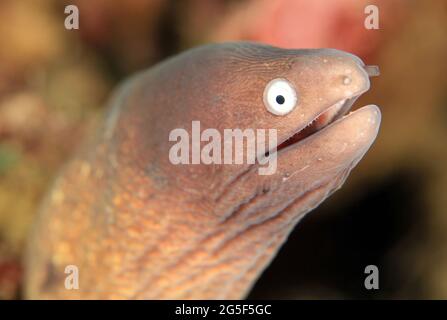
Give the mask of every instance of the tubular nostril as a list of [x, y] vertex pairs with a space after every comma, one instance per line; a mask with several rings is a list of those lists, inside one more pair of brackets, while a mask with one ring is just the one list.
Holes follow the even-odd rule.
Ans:
[[380, 71], [378, 66], [372, 65], [365, 65], [364, 68], [369, 77], [379, 76], [380, 75]]

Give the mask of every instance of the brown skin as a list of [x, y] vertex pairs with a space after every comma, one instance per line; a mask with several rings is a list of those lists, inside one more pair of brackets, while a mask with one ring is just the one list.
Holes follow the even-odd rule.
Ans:
[[[200, 120], [202, 129], [215, 127], [222, 133], [224, 128], [278, 129], [278, 143], [283, 142], [305, 127], [330, 106], [343, 99], [361, 94], [369, 88], [369, 79], [362, 62], [354, 56], [335, 50], [287, 50], [249, 43], [234, 43], [206, 46], [188, 51], [135, 76], [126, 82], [113, 99], [110, 112], [100, 132], [67, 166], [45, 202], [31, 237], [27, 258], [26, 294], [28, 298], [64, 298], [211, 299], [244, 298], [258, 277], [270, 262], [297, 222], [341, 186], [350, 171], [364, 155], [377, 136], [381, 115], [376, 106], [367, 106], [328, 125], [337, 115], [328, 111], [310, 126], [320, 131], [292, 143], [278, 151], [277, 170], [273, 175], [258, 175], [257, 165], [173, 165], [169, 160], [169, 149], [174, 143], [168, 140], [169, 132], [177, 127], [191, 131], [191, 121]], [[267, 83], [274, 78], [285, 78], [295, 86], [298, 94], [298, 106], [286, 116], [277, 116], [268, 112], [263, 102], [263, 92]], [[64, 290], [66, 265], [76, 265], [79, 269], [79, 290]], [[347, 85], [343, 80], [348, 73], [351, 81]]]

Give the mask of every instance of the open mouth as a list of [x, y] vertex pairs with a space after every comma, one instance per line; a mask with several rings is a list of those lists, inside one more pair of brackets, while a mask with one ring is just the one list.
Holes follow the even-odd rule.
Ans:
[[[346, 114], [351, 108], [354, 103], [367, 89], [365, 91], [361, 92], [354, 96], [338, 101], [317, 116], [305, 127], [294, 134], [283, 142], [278, 145], [276, 149], [277, 152], [301, 141], [330, 125], [332, 123], [346, 115]], [[372, 65], [361, 65], [366, 74], [366, 77], [375, 77], [381, 74], [380, 73], [378, 66]], [[266, 155], [267, 157], [270, 152], [267, 152]]]
[[344, 116], [351, 108], [353, 104], [357, 99], [361, 94], [345, 99], [339, 101], [328, 108], [311, 121], [306, 127], [297, 132], [286, 140], [277, 146], [277, 152], [293, 144], [295, 144], [301, 141], [320, 130], [326, 127], [330, 124]]

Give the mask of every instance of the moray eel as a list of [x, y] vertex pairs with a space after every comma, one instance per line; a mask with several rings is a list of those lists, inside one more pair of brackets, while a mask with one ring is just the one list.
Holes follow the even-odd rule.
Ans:
[[[108, 113], [97, 134], [93, 135], [64, 169], [44, 202], [30, 238], [26, 260], [25, 295], [31, 299], [240, 299], [245, 297], [261, 273], [269, 264], [299, 220], [341, 186], [349, 173], [371, 146], [377, 135], [380, 122], [380, 110], [372, 104], [347, 114], [355, 99], [370, 88], [369, 78], [376, 70], [351, 54], [332, 49], [287, 50], [259, 44], [240, 42], [208, 45], [186, 51], [132, 77], [121, 85], [111, 100]], [[190, 133], [192, 121], [200, 121], [202, 128], [215, 128], [220, 132], [227, 128], [275, 129], [277, 134], [276, 168], [273, 174], [259, 174], [260, 163], [174, 165], [168, 157], [173, 143], [168, 138], [174, 128], [183, 128]], [[66, 280], [72, 275], [66, 266], [76, 267], [77, 286], [66, 287]]]

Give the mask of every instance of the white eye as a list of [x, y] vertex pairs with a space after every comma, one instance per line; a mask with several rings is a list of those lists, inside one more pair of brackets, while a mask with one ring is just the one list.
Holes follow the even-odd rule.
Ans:
[[278, 78], [269, 82], [266, 87], [264, 91], [264, 103], [267, 109], [272, 113], [276, 115], [284, 115], [292, 111], [295, 107], [297, 103], [297, 95], [295, 90], [293, 86], [290, 82], [285, 79]]

